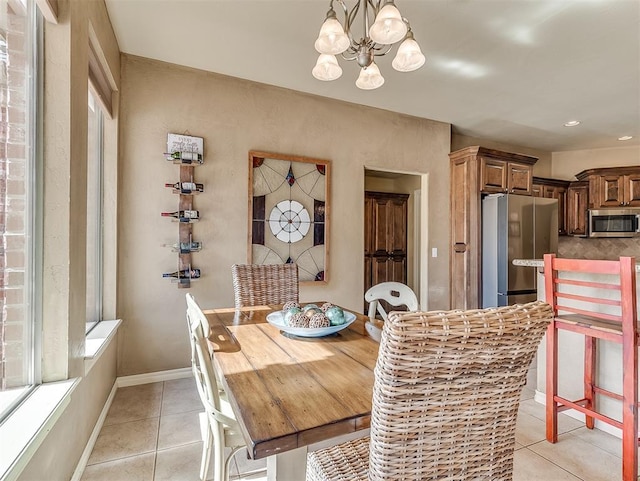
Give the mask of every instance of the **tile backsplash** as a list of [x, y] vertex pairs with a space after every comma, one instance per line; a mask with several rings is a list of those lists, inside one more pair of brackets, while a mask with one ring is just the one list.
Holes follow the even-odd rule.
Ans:
[[561, 236], [558, 241], [558, 257], [584, 259], [602, 259], [613, 260], [623, 256], [635, 256], [640, 264], [640, 238], [584, 238], [569, 236]]

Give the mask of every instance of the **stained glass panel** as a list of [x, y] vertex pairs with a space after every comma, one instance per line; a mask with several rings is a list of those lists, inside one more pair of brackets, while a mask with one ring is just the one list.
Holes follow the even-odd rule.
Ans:
[[327, 280], [327, 205], [329, 181], [329, 161], [279, 154], [259, 152], [250, 152], [250, 233], [251, 245], [249, 250], [250, 262], [260, 264], [268, 264], [294, 262], [298, 264], [300, 282], [323, 282]]

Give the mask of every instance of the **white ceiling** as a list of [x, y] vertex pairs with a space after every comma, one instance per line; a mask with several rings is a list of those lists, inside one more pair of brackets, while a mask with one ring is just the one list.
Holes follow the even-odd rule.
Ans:
[[[418, 72], [398, 73], [391, 68], [392, 54], [376, 59], [386, 83], [375, 91], [361, 91], [354, 85], [359, 71], [354, 63], [340, 60], [344, 75], [334, 82], [321, 82], [310, 76], [317, 57], [313, 45], [329, 5], [329, 0], [106, 0], [107, 8], [122, 52], [233, 76], [453, 124], [455, 132], [550, 151], [640, 145], [640, 1], [629, 0], [396, 0], [396, 5], [409, 21], [428, 62]], [[569, 129], [562, 124], [575, 118], [582, 123]], [[635, 136], [624, 143], [616, 139], [623, 135]]]

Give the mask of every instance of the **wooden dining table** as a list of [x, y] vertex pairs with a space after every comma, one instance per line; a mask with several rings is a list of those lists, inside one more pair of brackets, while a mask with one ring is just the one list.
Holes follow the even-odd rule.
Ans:
[[370, 424], [374, 371], [379, 345], [367, 333], [364, 326], [368, 318], [358, 313], [354, 322], [346, 328], [330, 336], [307, 338], [290, 336], [267, 322], [267, 315], [282, 309], [281, 304], [237, 309], [231, 308], [204, 311], [211, 326], [209, 341], [214, 351], [213, 359], [247, 445], [249, 457], [255, 459], [267, 458], [267, 480], [299, 481], [305, 478], [307, 450], [366, 435]]

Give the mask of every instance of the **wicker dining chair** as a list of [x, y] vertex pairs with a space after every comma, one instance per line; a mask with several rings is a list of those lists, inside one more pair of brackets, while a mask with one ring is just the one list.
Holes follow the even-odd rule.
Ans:
[[481, 310], [439, 312], [392, 312], [384, 326], [375, 373], [370, 436], [313, 452], [308, 455], [307, 481], [447, 480], [452, 481], [474, 480], [501, 481], [512, 479], [516, 420], [521, 392], [525, 384], [527, 372], [540, 341], [553, 315], [550, 305], [537, 301], [528, 304]]
[[288, 264], [253, 265], [241, 264], [233, 264], [232, 270], [235, 304], [235, 308], [273, 304], [283, 304], [288, 301], [299, 301], [298, 264]]

